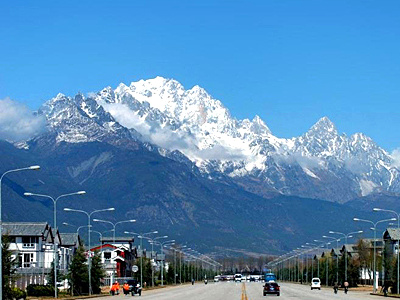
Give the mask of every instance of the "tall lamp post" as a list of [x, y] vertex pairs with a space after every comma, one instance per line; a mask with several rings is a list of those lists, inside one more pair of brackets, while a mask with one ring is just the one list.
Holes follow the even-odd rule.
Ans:
[[3, 299], [3, 278], [2, 280], [3, 275], [2, 268], [3, 268], [2, 263], [2, 253], [1, 249], [2, 245], [2, 197], [1, 199], [2, 192], [2, 188], [1, 190], [2, 185], [2, 181], [5, 175], [9, 174], [10, 173], [28, 170], [39, 170], [41, 166], [35, 165], [33, 166], [9, 170], [3, 173], [0, 178], [0, 299]]
[[[306, 243], [306, 245], [313, 246], [314, 246], [313, 250], [316, 249], [320, 248], [319, 247], [319, 245], [311, 243]], [[312, 274], [311, 278], [314, 278], [314, 273], [313, 275], [314, 269], [313, 270], [314, 266], [314, 257], [312, 257], [312, 271], [311, 275]]]
[[[328, 247], [326, 246], [329, 244], [331, 243], [326, 243], [325, 241], [318, 240], [314, 240], [314, 242], [321, 243], [323, 243], [318, 246], [318, 250], [320, 248]], [[317, 276], [319, 279], [320, 275], [320, 261], [317, 255]]]
[[[31, 197], [39, 197], [51, 199], [53, 202], [53, 218], [54, 222], [53, 224], [54, 228], [55, 229], [57, 234], [57, 203], [59, 199], [70, 196], [77, 195], [83, 195], [87, 193], [84, 191], [79, 191], [77, 192], [63, 194], [55, 198], [49, 195], [41, 194], [26, 192], [25, 191], [24, 196]], [[58, 262], [57, 247], [56, 237], [54, 237], [53, 261], [54, 267], [54, 282], [55, 298], [59, 297], [58, 296], [57, 281], [57, 266]]]
[[[153, 252], [154, 250], [153, 246], [155, 241], [159, 239], [168, 238], [168, 237], [166, 234], [165, 236], [161, 236], [153, 238], [143, 236], [143, 238], [147, 239], [149, 240], [152, 247], [151, 256], [153, 256]], [[154, 287], [154, 269], [152, 264], [152, 287]]]
[[[74, 225], [69, 223], [63, 222], [62, 224], [66, 226], [70, 226], [77, 227], [77, 229], [76, 228], [76, 233], [79, 234], [79, 230], [83, 228], [88, 227], [88, 225], [79, 226], [78, 228], [76, 225]], [[92, 227], [92, 225], [89, 226]]]
[[369, 220], [356, 218], [353, 218], [354, 221], [364, 222], [372, 224], [374, 229], [374, 254], [373, 265], [374, 269], [373, 276], [373, 291], [375, 294], [377, 289], [376, 284], [376, 227], [379, 223], [393, 221], [397, 220], [396, 218], [386, 219], [375, 222]]
[[[399, 280], [400, 274], [400, 263], [399, 259], [400, 245], [400, 238], [399, 236], [397, 243], [397, 290], [396, 290], [398, 294], [400, 291], [400, 284]], [[395, 211], [386, 209], [377, 208], [373, 208], [373, 211], [380, 211], [392, 213], [396, 215], [397, 219], [397, 226], [399, 232], [400, 230], [400, 214]]]
[[137, 221], [133, 219], [129, 220], [119, 221], [114, 223], [110, 221], [98, 219], [93, 219], [94, 222], [100, 222], [107, 223], [112, 225], [114, 230], [113, 233], [113, 243], [115, 244], [116, 229], [116, 225], [123, 223], [127, 223], [129, 222], [133, 223]]
[[347, 241], [349, 237], [352, 237], [352, 234], [360, 234], [364, 232], [361, 230], [359, 231], [351, 232], [346, 234], [344, 233], [333, 231], [329, 231], [330, 234], [335, 234], [342, 235], [345, 239], [345, 280], [347, 283], [347, 243], [348, 243]]
[[[342, 238], [339, 238], [331, 236], [325, 236], [324, 234], [323, 238], [331, 239], [331, 242], [336, 241], [336, 251], [340, 250], [338, 248], [338, 244], [341, 239]], [[336, 282], [338, 282], [338, 257], [339, 257], [337, 253], [336, 258]]]
[[145, 235], [153, 234], [157, 234], [159, 232], [157, 231], [153, 231], [145, 233], [138, 233], [126, 231], [123, 232], [126, 234], [128, 234], [137, 235], [139, 239], [140, 238], [141, 257], [140, 262], [141, 266], [140, 267], [140, 280], [142, 288], [143, 286], [143, 270], [142, 272], [143, 264], [143, 255], [142, 240]]
[[183, 250], [181, 250], [185, 248], [188, 250], [192, 249], [191, 248], [187, 248], [188, 247], [185, 245], [183, 246], [181, 246], [179, 251], [180, 255], [180, 284], [182, 284], [182, 254], [184, 254]]
[[[163, 247], [167, 245], [171, 245], [175, 244], [175, 240], [167, 240], [169, 241], [159, 242], [154, 242], [155, 244], [159, 244], [161, 248], [160, 247], [161, 255], [162, 256], [163, 256]], [[163, 270], [164, 266], [163, 261], [163, 257], [160, 258], [162, 259], [161, 262], [161, 286], [163, 286]]]
[[114, 208], [109, 208], [105, 209], [95, 210], [89, 213], [83, 210], [80, 210], [68, 208], [64, 208], [64, 211], [73, 212], [83, 213], [83, 214], [87, 215], [88, 219], [88, 269], [89, 289], [89, 294], [90, 296], [92, 292], [91, 275], [91, 263], [90, 238], [90, 234], [91, 230], [90, 229], [91, 225], [90, 223], [92, 214], [100, 212], [109, 211], [113, 211], [116, 209]]

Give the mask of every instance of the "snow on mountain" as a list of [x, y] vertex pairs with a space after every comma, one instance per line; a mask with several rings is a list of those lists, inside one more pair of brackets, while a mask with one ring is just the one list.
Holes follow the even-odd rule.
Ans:
[[[238, 120], [231, 116], [229, 111], [219, 100], [215, 99], [202, 88], [197, 86], [187, 90], [176, 80], [157, 77], [152, 79], [133, 82], [128, 86], [122, 83], [115, 89], [108, 87], [91, 96], [86, 98], [81, 95], [71, 98], [60, 94], [46, 103], [39, 112], [45, 115], [52, 131], [57, 133], [57, 142], [107, 141], [111, 139], [114, 143], [119, 139], [136, 139], [159, 147], [159, 154], [183, 158], [175, 153], [180, 152], [198, 166], [201, 171], [211, 177], [222, 173], [240, 181], [249, 179], [244, 186], [254, 192], [264, 193], [260, 190], [268, 189], [284, 193], [341, 201], [382, 190], [400, 192], [399, 171], [394, 164], [393, 158], [368, 137], [359, 133], [348, 137], [344, 134], [339, 134], [335, 126], [327, 117], [323, 117], [302, 136], [286, 139], [275, 137], [260, 117], [256, 116], [252, 119]], [[333, 192], [338, 185], [343, 192]]]

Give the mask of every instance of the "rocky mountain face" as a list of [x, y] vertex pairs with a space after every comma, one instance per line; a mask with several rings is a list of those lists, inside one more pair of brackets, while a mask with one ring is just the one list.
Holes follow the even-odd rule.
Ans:
[[354, 198], [382, 192], [400, 193], [400, 171], [395, 167], [391, 156], [368, 137], [360, 133], [349, 136], [339, 133], [332, 122], [324, 116], [302, 136], [286, 139], [275, 137], [266, 124], [256, 115], [253, 120], [238, 120], [231, 116], [228, 110], [202, 88], [198, 86], [186, 90], [178, 81], [158, 77], [153, 79], [132, 82], [129, 86], [121, 84], [115, 89], [107, 87], [95, 94], [85, 97], [79, 94], [73, 98], [60, 94], [43, 105], [39, 112], [47, 117], [50, 134], [45, 135], [48, 140], [50, 135], [53, 142], [43, 142], [44, 136], [29, 142], [32, 146], [39, 143], [56, 145], [62, 142], [73, 143], [100, 141], [124, 148], [135, 149], [142, 147], [166, 157], [185, 164], [209, 180], [231, 180], [246, 190], [264, 197], [268, 197], [276, 193], [341, 202], [345, 202]]
[[[0, 141], [0, 174], [9, 169], [36, 164], [41, 165], [41, 170], [15, 173], [5, 177], [2, 187], [3, 221], [42, 221], [53, 222], [53, 202], [48, 199], [33, 197], [24, 197], [24, 191], [55, 196], [81, 190], [87, 191], [86, 195], [61, 198], [57, 205], [57, 215], [58, 225], [62, 232], [74, 232], [78, 226], [87, 224], [87, 217], [83, 214], [62, 211], [66, 207], [78, 209], [90, 212], [94, 210], [115, 207], [115, 211], [96, 214], [92, 217], [115, 222], [128, 219], [137, 219], [136, 223], [123, 223], [117, 226], [116, 236], [124, 236], [124, 231], [143, 232], [158, 230], [161, 235], [168, 235], [180, 244], [184, 244], [204, 253], [214, 253], [218, 256], [242, 255], [248, 253], [269, 254], [285, 252], [306, 242], [318, 238], [333, 228], [339, 231], [356, 230], [358, 224], [351, 221], [354, 215], [370, 219], [372, 213], [359, 211], [355, 208], [347, 209], [343, 204], [271, 193], [267, 199], [244, 190], [232, 180], [210, 180], [193, 171], [192, 166], [161, 156], [155, 151], [150, 151], [146, 148], [129, 149], [103, 142], [89, 142], [69, 143], [61, 141], [54, 148], [43, 148], [42, 143], [32, 144], [30, 149], [19, 149], [8, 143]], [[109, 224], [92, 222], [95, 231], [104, 232], [111, 229]], [[92, 235], [92, 246], [98, 242], [97, 236]], [[86, 230], [82, 230], [80, 233], [87, 242]], [[74, 227], [62, 226], [63, 221], [76, 226]]]

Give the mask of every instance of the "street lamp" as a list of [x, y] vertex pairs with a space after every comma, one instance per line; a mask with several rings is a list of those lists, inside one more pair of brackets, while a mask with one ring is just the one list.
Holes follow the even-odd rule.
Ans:
[[161, 243], [162, 242], [154, 242], [155, 244], [159, 244], [161, 247], [161, 286], [163, 286], [163, 266], [164, 268], [163, 259], [163, 247], [166, 245], [174, 244], [175, 240], [167, 240], [169, 241], [165, 241]]
[[[327, 243], [325, 241], [317, 240], [313, 240], [314, 242], [321, 243], [323, 243], [318, 246], [318, 250], [320, 248], [327, 247]], [[317, 265], [318, 269], [317, 272], [318, 274], [317, 276], [319, 279], [320, 275], [320, 260], [317, 255]]]
[[[62, 224], [66, 226], [70, 226], [77, 227], [77, 229], [76, 232], [79, 236], [79, 230], [82, 228], [88, 227], [88, 225], [79, 226], [78, 228], [76, 225], [75, 225], [64, 222]], [[89, 228], [93, 227], [92, 226], [91, 224]]]
[[[400, 245], [400, 238], [399, 236], [397, 243], [397, 283], [397, 293], [399, 293], [400, 289], [399, 277], [400, 275], [400, 263], [399, 259]], [[376, 211], [380, 211], [392, 213], [396, 215], [397, 219], [397, 227], [399, 232], [400, 230], [400, 214], [395, 211], [386, 209], [377, 208], [373, 208], [373, 211], [378, 212]]]
[[[57, 232], [57, 216], [56, 212], [57, 202], [60, 198], [63, 198], [69, 196], [78, 195], [82, 195], [86, 194], [86, 191], [80, 191], [76, 192], [70, 193], [60, 195], [56, 198], [51, 197], [53, 196], [43, 194], [39, 194], [27, 192], [24, 193], [24, 196], [30, 197], [34, 196], [35, 197], [39, 197], [51, 199], [53, 202], [53, 218], [54, 222], [53, 224], [55, 232], [56, 230], [55, 235]], [[54, 263], [54, 280], [55, 298], [59, 297], [58, 296], [57, 281], [57, 269], [58, 259], [57, 250], [56, 235], [54, 238], [53, 265]]]
[[130, 222], [132, 223], [137, 221], [132, 219], [131, 220], [127, 220], [121, 221], [114, 223], [110, 221], [98, 219], [93, 219], [94, 222], [100, 222], [107, 223], [112, 225], [114, 230], [113, 237], [113, 242], [115, 245], [115, 237], [116, 229], [116, 225], [123, 223], [127, 223]]
[[[152, 247], [151, 256], [153, 256], [153, 251], [154, 251], [153, 247], [154, 241], [158, 240], [159, 239], [168, 238], [168, 237], [166, 234], [165, 236], [161, 236], [153, 238], [151, 238], [143, 236], [143, 238], [150, 240], [151, 243], [150, 243]], [[152, 287], [154, 287], [154, 269], [152, 264]]]
[[91, 226], [90, 222], [92, 214], [100, 212], [109, 211], [113, 211], [116, 209], [114, 208], [109, 208], [105, 209], [95, 210], [89, 213], [83, 210], [80, 210], [68, 208], [64, 208], [64, 211], [72, 212], [76, 212], [86, 214], [88, 218], [88, 269], [89, 289], [89, 294], [90, 296], [92, 292], [91, 277], [91, 260], [90, 241], [90, 232], [91, 232], [90, 228]]
[[141, 257], [140, 261], [141, 265], [140, 270], [140, 275], [141, 285], [143, 288], [143, 274], [142, 270], [143, 266], [143, 255], [142, 240], [145, 235], [153, 234], [157, 234], [159, 232], [157, 231], [153, 231], [145, 233], [138, 233], [126, 231], [123, 232], [126, 234], [138, 235], [138, 236], [140, 239], [140, 243]]
[[[2, 246], [2, 197], [1, 199], [2, 191], [2, 180], [5, 175], [10, 173], [28, 170], [39, 170], [41, 166], [36, 165], [32, 165], [34, 166], [9, 170], [3, 173], [0, 178], [0, 250]], [[0, 251], [0, 299], [3, 299], [3, 278], [2, 280], [3, 275], [2, 268], [3, 268], [2, 263], [2, 251]]]
[[373, 292], [376, 293], [376, 252], [376, 227], [379, 223], [392, 221], [396, 221], [398, 219], [394, 218], [381, 220], [374, 223], [373, 221], [362, 219], [357, 218], [353, 218], [354, 221], [365, 222], [372, 224], [373, 224], [374, 232], [374, 259], [373, 263], [374, 267], [373, 280]]
[[330, 234], [338, 234], [344, 236], [345, 240], [345, 280], [347, 283], [347, 240], [349, 237], [353, 237], [350, 235], [355, 234], [360, 234], [364, 232], [361, 230], [359, 231], [351, 232], [346, 234], [344, 233], [333, 231], [329, 231]]
[[92, 230], [90, 231], [98, 234], [99, 234], [100, 242], [102, 239], [102, 233], [98, 231]]

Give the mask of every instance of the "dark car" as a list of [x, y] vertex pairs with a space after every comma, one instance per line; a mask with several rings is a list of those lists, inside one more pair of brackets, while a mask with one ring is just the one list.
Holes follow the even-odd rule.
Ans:
[[128, 280], [127, 282], [130, 288], [130, 292], [133, 297], [135, 294], [139, 294], [137, 295], [141, 296], [142, 288], [137, 280]]
[[266, 296], [268, 294], [277, 294], [275, 295], [280, 296], [280, 286], [275, 282], [266, 282], [263, 289], [263, 296]]

